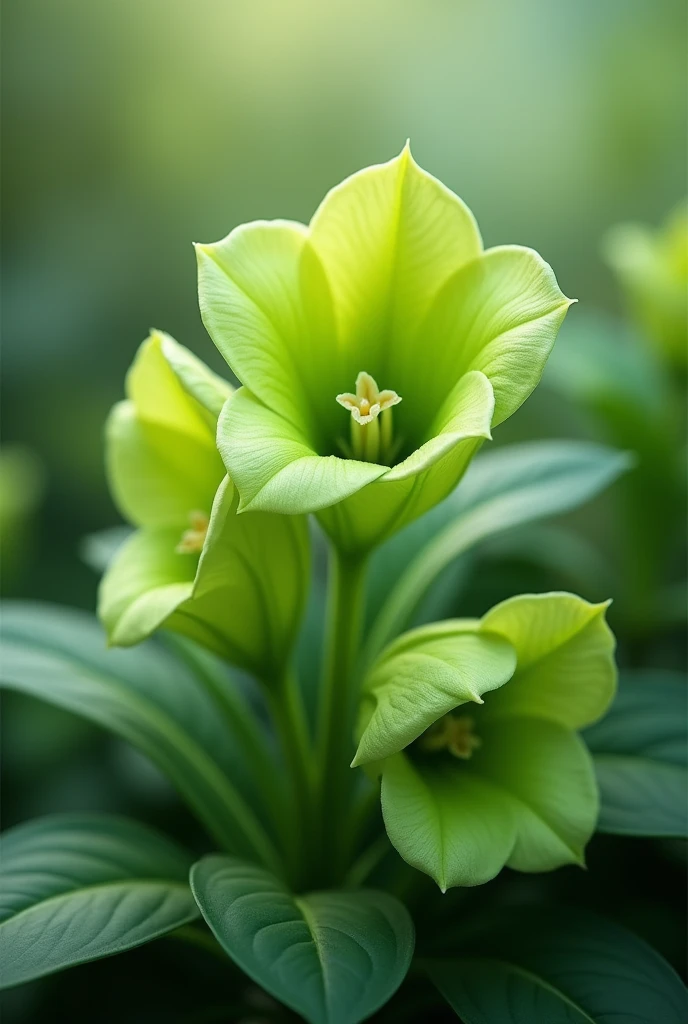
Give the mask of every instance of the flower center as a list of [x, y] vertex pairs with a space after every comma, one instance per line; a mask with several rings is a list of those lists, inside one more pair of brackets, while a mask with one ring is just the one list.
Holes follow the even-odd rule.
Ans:
[[179, 543], [175, 549], [176, 553], [187, 554], [196, 554], [202, 551], [209, 525], [209, 517], [202, 511], [194, 510], [189, 513], [190, 528], [184, 532]]
[[482, 741], [474, 732], [474, 719], [466, 715], [456, 715], [449, 713], [427, 730], [420, 741], [421, 749], [430, 752], [437, 752], [446, 750], [455, 757], [464, 760], [469, 760], [472, 756], [474, 751], [481, 746]]
[[356, 394], [343, 393], [336, 396], [336, 401], [351, 413], [350, 429], [350, 443], [342, 440], [341, 443], [346, 455], [357, 460], [390, 465], [400, 446], [399, 438], [395, 443], [393, 432], [392, 407], [400, 403], [402, 399], [395, 391], [389, 389], [380, 391], [374, 377], [362, 370], [356, 378]]

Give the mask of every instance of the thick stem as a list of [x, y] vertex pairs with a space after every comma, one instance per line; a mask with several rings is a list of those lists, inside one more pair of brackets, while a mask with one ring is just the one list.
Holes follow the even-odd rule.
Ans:
[[310, 740], [298, 682], [293, 673], [285, 672], [267, 691], [272, 715], [278, 734], [291, 780], [294, 799], [294, 814], [290, 823], [288, 859], [290, 867], [290, 880], [297, 891], [305, 880], [304, 874], [308, 868], [308, 857], [304, 854], [307, 847], [304, 838], [312, 835], [314, 827], [314, 769]]
[[324, 684], [319, 712], [318, 735], [319, 800], [320, 816], [318, 821], [320, 862], [317, 866], [323, 884], [341, 881], [347, 866], [349, 851], [348, 821], [354, 775], [350, 767], [353, 752], [353, 730], [359, 679], [356, 671], [363, 614], [365, 570], [365, 558], [341, 554], [332, 546], [329, 581], [327, 639]]

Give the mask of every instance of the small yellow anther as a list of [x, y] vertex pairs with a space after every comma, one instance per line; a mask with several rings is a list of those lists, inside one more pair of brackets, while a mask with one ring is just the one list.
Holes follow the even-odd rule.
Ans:
[[474, 751], [482, 745], [481, 739], [473, 733], [474, 725], [474, 719], [469, 716], [463, 715], [456, 716], [449, 713], [427, 731], [421, 740], [421, 745], [424, 750], [433, 752], [446, 750], [455, 757], [464, 760], [469, 760], [472, 756]]
[[202, 511], [195, 510], [189, 513], [190, 528], [184, 532], [180, 541], [175, 549], [176, 553], [185, 554], [196, 554], [202, 551], [205, 541], [209, 525], [209, 517]]
[[[336, 401], [351, 413], [351, 448], [354, 458], [374, 462], [387, 459], [391, 456], [392, 446], [391, 408], [400, 403], [402, 399], [395, 391], [388, 389], [380, 391], [374, 377], [362, 370], [356, 378], [356, 393], [343, 393], [336, 396]], [[382, 431], [377, 420], [382, 412]]]

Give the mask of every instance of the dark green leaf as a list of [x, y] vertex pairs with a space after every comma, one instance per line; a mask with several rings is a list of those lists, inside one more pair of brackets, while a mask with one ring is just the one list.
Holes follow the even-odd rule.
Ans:
[[685, 988], [671, 967], [645, 942], [619, 926], [591, 915], [557, 909], [539, 910], [508, 911], [463, 937], [464, 952], [455, 959], [425, 962], [430, 977], [465, 1024], [683, 1024], [688, 1018], [688, 999]]
[[615, 701], [604, 719], [584, 732], [584, 737], [593, 754], [601, 795], [600, 831], [617, 834], [688, 837], [688, 689], [685, 678], [677, 673], [655, 671], [629, 674], [622, 678]]
[[121, 952], [156, 938], [194, 919], [199, 915], [187, 882], [191, 858], [187, 853], [153, 830], [128, 820], [100, 814], [80, 814], [43, 818], [11, 829], [0, 839], [0, 948], [2, 952], [1, 987], [9, 987], [73, 965]]
[[371, 608], [380, 608], [369, 635], [367, 657], [372, 658], [385, 643], [404, 628], [419, 601], [432, 583], [453, 560], [487, 537], [524, 523], [567, 511], [590, 499], [630, 467], [632, 459], [624, 453], [596, 444], [568, 441], [543, 441], [509, 446], [484, 455], [475, 460], [459, 487], [445, 502], [387, 543], [375, 555], [370, 573], [373, 586], [370, 596]]
[[[101, 626], [86, 613], [40, 605], [7, 604], [3, 611], [2, 685], [53, 703], [87, 718], [123, 737], [151, 758], [168, 777], [222, 847], [278, 866], [277, 856], [265, 830], [252, 808], [254, 801], [251, 780], [242, 761], [246, 753], [240, 741], [235, 743], [229, 719], [220, 715], [218, 707], [192, 672], [178, 659], [154, 644], [145, 644], [131, 650], [106, 650]], [[243, 780], [243, 794], [230, 778]]]
[[405, 907], [389, 894], [372, 890], [322, 892], [295, 897], [270, 873], [231, 857], [213, 856], [202, 860], [192, 868], [191, 885], [202, 912], [221, 945], [238, 965], [263, 988], [314, 1024], [357, 1024], [383, 1005], [399, 987], [408, 969], [413, 952], [414, 936], [413, 924]]

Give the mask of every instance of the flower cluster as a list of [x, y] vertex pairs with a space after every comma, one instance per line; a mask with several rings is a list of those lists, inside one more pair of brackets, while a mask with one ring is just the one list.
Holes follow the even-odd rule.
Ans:
[[[331, 660], [333, 686], [348, 687], [359, 708], [355, 759], [380, 783], [384, 822], [391, 841], [406, 861], [433, 876], [441, 887], [484, 883], [506, 864], [525, 872], [581, 861], [597, 816], [597, 793], [591, 761], [576, 731], [603, 714], [614, 691], [613, 641], [601, 606], [564, 594], [516, 597], [477, 620], [442, 622], [403, 634], [377, 657], [357, 694], [355, 577], [373, 548], [448, 496], [493, 428], [515, 412], [536, 386], [570, 301], [559, 290], [551, 268], [532, 250], [510, 245], [484, 250], [475, 219], [460, 199], [415, 164], [407, 146], [398, 158], [354, 175], [328, 194], [308, 227], [284, 221], [244, 224], [215, 244], [197, 246], [201, 311], [209, 333], [241, 385], [236, 391], [170, 338], [156, 331], [142, 344], [127, 380], [127, 399], [114, 408], [107, 426], [108, 465], [113, 494], [123, 513], [137, 528], [106, 573], [100, 590], [100, 613], [112, 644], [133, 645], [161, 627], [181, 632], [257, 676], [265, 685], [286, 675], [309, 586], [308, 513], [316, 514], [338, 560]], [[347, 700], [325, 700], [326, 737], [347, 736]]]

